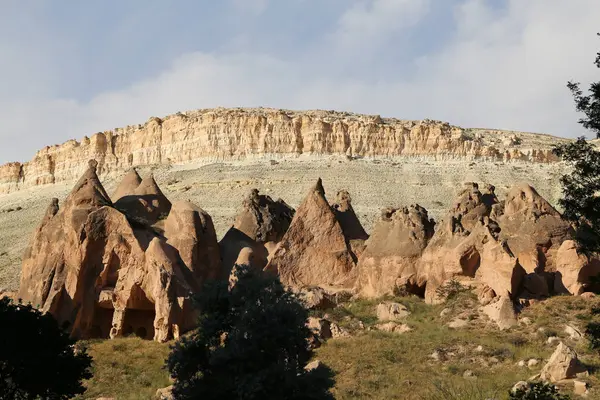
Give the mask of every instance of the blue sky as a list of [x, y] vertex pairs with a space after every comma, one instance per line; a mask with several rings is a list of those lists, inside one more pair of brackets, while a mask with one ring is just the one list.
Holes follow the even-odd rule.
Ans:
[[484, 127], [531, 131], [571, 137], [587, 133], [580, 128], [565, 81], [573, 78], [586, 84], [600, 78], [600, 71], [592, 65], [600, 43], [595, 33], [600, 30], [600, 0], [170, 0], [106, 0], [99, 2], [72, 0], [0, 0], [2, 11], [0, 15], [0, 73], [0, 162], [29, 160], [41, 147], [124, 125], [141, 123], [152, 117], [191, 109], [224, 106], [266, 106], [297, 109], [336, 109], [409, 119], [435, 118], [466, 127]]

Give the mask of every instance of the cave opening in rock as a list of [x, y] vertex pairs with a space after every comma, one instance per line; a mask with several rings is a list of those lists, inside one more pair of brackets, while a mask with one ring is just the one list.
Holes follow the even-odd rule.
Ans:
[[460, 264], [462, 271], [463, 275], [474, 278], [477, 270], [479, 269], [481, 261], [480, 253], [474, 248], [468, 250], [460, 259]]
[[89, 333], [90, 338], [101, 339], [108, 339], [111, 331], [114, 312], [114, 309], [110, 308], [104, 308], [96, 305], [94, 312], [94, 317]]
[[142, 289], [137, 285], [132, 288], [131, 294], [124, 314], [123, 327], [123, 336], [129, 336], [134, 335], [143, 339], [154, 339], [154, 333], [155, 306], [148, 298]]

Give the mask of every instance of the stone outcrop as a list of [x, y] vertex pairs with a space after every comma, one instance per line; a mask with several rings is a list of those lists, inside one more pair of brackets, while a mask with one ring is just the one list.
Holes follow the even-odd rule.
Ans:
[[33, 186], [73, 181], [85, 171], [87, 159], [98, 159], [98, 172], [103, 178], [116, 175], [135, 166], [175, 164], [276, 156], [319, 155], [334, 155], [358, 157], [370, 157], [429, 156], [437, 158], [462, 157], [470, 159], [483, 158], [507, 161], [516, 160], [536, 162], [552, 162], [558, 159], [552, 154], [551, 145], [541, 144], [540, 135], [524, 134], [514, 140], [515, 134], [499, 131], [464, 129], [437, 121], [407, 121], [341, 112], [321, 111], [297, 111], [262, 109], [208, 109], [179, 113], [162, 118], [151, 117], [146, 123], [98, 133], [79, 141], [70, 140], [62, 144], [46, 147], [39, 151], [31, 161], [24, 163], [14, 162], [0, 166], [0, 193], [7, 193]]
[[512, 300], [506, 296], [500, 296], [496, 301], [483, 307], [482, 311], [502, 330], [510, 328], [518, 324], [517, 317]]
[[388, 208], [383, 210], [380, 220], [376, 224], [372, 234], [366, 243], [366, 247], [358, 262], [358, 280], [357, 285], [361, 295], [367, 297], [378, 297], [388, 294], [393, 294], [397, 288], [407, 286], [418, 293], [422, 294], [425, 281], [417, 283], [417, 263], [422, 253], [434, 233], [435, 222], [429, 218], [426, 210], [418, 205], [412, 205], [399, 209]]
[[425, 297], [428, 302], [438, 302], [437, 289], [447, 281], [457, 276], [469, 277], [488, 286], [498, 295], [516, 293], [519, 289], [525, 272], [506, 244], [499, 239], [500, 226], [490, 218], [491, 210], [498, 202], [493, 186], [488, 186], [482, 193], [476, 183], [468, 183], [460, 193], [457, 200], [445, 219], [440, 224], [419, 261], [418, 270], [418, 280], [427, 282]]
[[543, 368], [540, 376], [542, 380], [553, 382], [558, 382], [567, 379], [575, 378], [578, 373], [585, 372], [585, 368], [581, 364], [575, 351], [563, 343], [560, 343], [550, 358], [547, 364]]
[[569, 293], [573, 295], [579, 295], [588, 290], [599, 289], [590, 287], [593, 283], [590, 278], [600, 275], [600, 260], [585, 254], [581, 252], [576, 242], [572, 240], [566, 240], [561, 244], [556, 253], [555, 260], [555, 265], [556, 271], [554, 285], [554, 291], [557, 293]]
[[492, 218], [496, 219], [501, 227], [500, 238], [506, 241], [514, 255], [518, 258], [521, 265], [528, 273], [548, 271], [552, 271], [556, 269], [554, 260], [558, 249], [564, 241], [570, 238], [573, 233], [570, 224], [562, 218], [560, 214], [528, 184], [520, 184], [513, 187], [508, 193], [506, 198], [494, 211]]
[[356, 261], [356, 256], [352, 251], [349, 241], [345, 236], [341, 224], [337, 218], [335, 208], [331, 207], [325, 196], [325, 192], [320, 178], [316, 185], [311, 189], [302, 203], [298, 208], [289, 228], [276, 249], [266, 267], [267, 271], [278, 273], [283, 283], [293, 286], [314, 286], [352, 287], [356, 277], [355, 265]]
[[[113, 206], [96, 173], [97, 162], [91, 161], [87, 170], [59, 209], [58, 199], [53, 199], [40, 225], [34, 234], [30, 247], [24, 256], [19, 297], [56, 317], [60, 324], [78, 338], [114, 337], [132, 334], [162, 342], [177, 337], [195, 324], [195, 318], [189, 299], [190, 292], [197, 289], [201, 279], [212, 274], [211, 268], [218, 268], [218, 262], [209, 263], [204, 255], [215, 251], [216, 237], [208, 217], [195, 207], [178, 204], [168, 224], [168, 233], [173, 233], [173, 238], [167, 238], [148, 226], [130, 222], [126, 215]], [[152, 179], [147, 186], [151, 192], [156, 192]], [[199, 246], [208, 247], [200, 251]]]
[[261, 270], [267, 265], [269, 254], [273, 253], [290, 226], [295, 210], [280, 199], [275, 201], [269, 196], [259, 194], [258, 190], [252, 189], [248, 197], [244, 199], [241, 210], [237, 215], [233, 225], [227, 232], [219, 244], [224, 271], [230, 271], [234, 264], [246, 264]]

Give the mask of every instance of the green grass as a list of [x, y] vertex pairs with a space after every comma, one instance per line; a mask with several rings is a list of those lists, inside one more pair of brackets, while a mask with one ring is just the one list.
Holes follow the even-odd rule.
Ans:
[[89, 354], [93, 357], [93, 378], [85, 383], [87, 390], [85, 394], [76, 399], [96, 399], [100, 397], [114, 398], [118, 400], [140, 400], [153, 399], [157, 389], [165, 387], [171, 384], [167, 370], [163, 368], [169, 352], [169, 345], [132, 337], [128, 338], [108, 340], [97, 340], [86, 342]]
[[[565, 323], [573, 324], [584, 330], [585, 323], [593, 319], [591, 308], [600, 304], [600, 300], [574, 297], [555, 297], [533, 305], [524, 310], [521, 317], [529, 317], [532, 324], [519, 326], [501, 332], [478, 314], [476, 301], [470, 293], [463, 293], [449, 303], [434, 306], [426, 305], [421, 299], [414, 297], [386, 298], [404, 304], [412, 313], [404, 322], [414, 329], [409, 333], [395, 334], [377, 331], [374, 327], [378, 322], [375, 313], [376, 305], [382, 300], [360, 300], [347, 303], [325, 312], [340, 325], [355, 326], [347, 322], [352, 319], [360, 319], [365, 324], [366, 330], [355, 331], [351, 338], [330, 340], [316, 351], [315, 357], [331, 367], [336, 373], [336, 384], [333, 391], [337, 399], [416, 399], [481, 400], [489, 398], [506, 399], [508, 390], [518, 381], [527, 379], [539, 372], [545, 361], [541, 361], [536, 368], [520, 368], [515, 365], [519, 360], [548, 359], [555, 347], [546, 344], [548, 332], [555, 334], [578, 351], [581, 359], [591, 370], [591, 376], [587, 380], [592, 386], [590, 398], [600, 398], [600, 360], [597, 352], [591, 350], [587, 340], [574, 342], [563, 331]], [[88, 391], [78, 399], [95, 399], [99, 397], [113, 397], [119, 400], [140, 399], [153, 399], [157, 389], [171, 385], [164, 363], [169, 351], [169, 345], [132, 338], [87, 342], [89, 352], [94, 358], [94, 377], [86, 383]], [[470, 320], [469, 328], [449, 329], [446, 324], [458, 314]], [[447, 355], [446, 361], [434, 361], [429, 356], [436, 350]], [[466, 378], [462, 375], [469, 369], [477, 378]], [[452, 311], [447, 315], [440, 318], [440, 312], [446, 307]], [[572, 386], [566, 386], [563, 390], [570, 395]], [[542, 334], [538, 328], [546, 328]], [[483, 351], [476, 350], [481, 344]]]

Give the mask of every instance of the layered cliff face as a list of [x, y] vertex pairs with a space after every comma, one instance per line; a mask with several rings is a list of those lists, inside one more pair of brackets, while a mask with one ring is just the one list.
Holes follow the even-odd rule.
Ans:
[[0, 166], [0, 193], [9, 193], [25, 188], [48, 184], [73, 181], [87, 169], [87, 159], [98, 160], [98, 175], [104, 178], [135, 166], [150, 165], [165, 165], [278, 156], [321, 155], [345, 155], [351, 157], [379, 157], [428, 156], [438, 158], [482, 158], [505, 161], [517, 160], [546, 163], [556, 161], [550, 145], [561, 139], [540, 135], [473, 129], [465, 129], [436, 121], [407, 121], [340, 112], [314, 111], [298, 112], [273, 109], [208, 109], [175, 114], [162, 119], [153, 117], [143, 125], [129, 126], [85, 137], [79, 142], [74, 140], [40, 150], [32, 160], [23, 164], [11, 163]]

